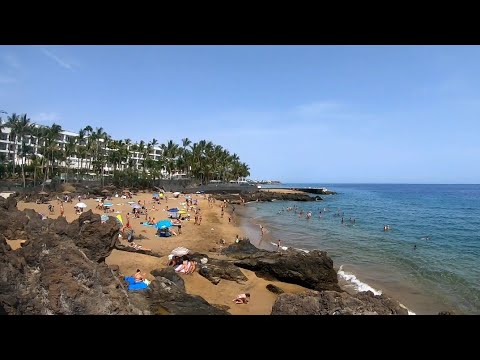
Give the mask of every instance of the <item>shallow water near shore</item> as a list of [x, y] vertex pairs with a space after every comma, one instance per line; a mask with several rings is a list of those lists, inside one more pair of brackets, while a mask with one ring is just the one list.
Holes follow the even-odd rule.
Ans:
[[[327, 251], [332, 258], [344, 285], [354, 290], [382, 292], [398, 300], [416, 314], [435, 314], [441, 311], [449, 310], [459, 314], [480, 314], [480, 221], [480, 185], [430, 185], [350, 184], [286, 184], [281, 187], [325, 186], [339, 194], [323, 197], [325, 201], [309, 202], [294, 202], [276, 201], [269, 203], [249, 203], [240, 211], [247, 221], [243, 221], [243, 229], [255, 245], [272, 250], [276, 248], [272, 243], [281, 238], [283, 246], [290, 246], [307, 250], [318, 249]], [[301, 217], [293, 211], [281, 210], [294, 206], [305, 211]], [[260, 224], [266, 227], [268, 233], [260, 240]], [[304, 216], [307, 211], [312, 211], [312, 218], [308, 220]], [[390, 225], [390, 231], [382, 231], [385, 224]]]

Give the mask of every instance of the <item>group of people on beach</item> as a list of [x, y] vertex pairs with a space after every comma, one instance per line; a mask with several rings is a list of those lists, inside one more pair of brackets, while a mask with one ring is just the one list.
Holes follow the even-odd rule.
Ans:
[[170, 254], [168, 258], [169, 260], [166, 266], [170, 266], [174, 267], [175, 271], [178, 272], [186, 274], [193, 274], [196, 268], [197, 264], [197, 262], [187, 255], [179, 256], [177, 256]]

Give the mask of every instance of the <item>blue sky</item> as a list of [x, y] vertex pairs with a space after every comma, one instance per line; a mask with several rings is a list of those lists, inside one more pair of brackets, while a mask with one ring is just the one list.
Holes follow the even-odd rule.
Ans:
[[236, 153], [250, 165], [252, 179], [277, 179], [285, 182], [480, 183], [480, 140], [480, 46], [251, 46], [0, 46], [0, 110], [28, 114], [33, 121], [48, 125], [57, 122], [65, 129], [75, 131], [87, 125], [102, 127], [115, 138], [129, 138], [135, 141], [157, 139], [161, 142], [187, 137], [194, 141], [208, 139]]

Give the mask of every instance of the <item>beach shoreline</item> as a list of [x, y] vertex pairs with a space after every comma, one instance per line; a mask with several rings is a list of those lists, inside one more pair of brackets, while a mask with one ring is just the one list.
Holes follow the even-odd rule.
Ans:
[[[345, 270], [345, 265], [334, 262], [334, 268], [337, 273], [338, 283], [342, 290], [352, 294], [366, 291], [370, 291], [377, 295], [384, 294], [398, 301], [404, 307], [408, 310], [410, 315], [414, 315], [418, 313], [425, 314], [436, 314], [442, 309], [440, 305], [437, 310], [427, 311], [422, 308], [422, 311], [416, 312], [410, 307], [404, 305], [409, 301], [402, 295], [402, 291], [392, 291], [383, 289], [380, 283], [367, 274], [361, 271], [361, 267], [353, 267], [355, 270], [352, 272], [352, 266], [347, 265]], [[254, 216], [255, 212], [252, 206], [255, 202], [249, 202], [250, 206], [243, 206], [240, 211], [235, 210], [239, 216], [239, 223], [243, 233], [248, 237], [251, 243], [258, 248], [270, 251], [278, 251], [276, 244], [278, 240], [268, 229], [271, 225], [268, 221], [258, 219]], [[303, 249], [292, 246], [291, 239], [281, 238], [281, 246], [301, 251], [311, 251], [315, 249]], [[265, 227], [267, 232], [263, 237], [261, 236], [260, 225]]]
[[[183, 221], [182, 234], [168, 238], [155, 238], [155, 228], [142, 226], [144, 215], [139, 219], [129, 219], [137, 237], [134, 242], [159, 254], [160, 258], [138, 253], [113, 250], [106, 262], [109, 266], [117, 265], [124, 276], [132, 275], [137, 268], [146, 273], [149, 280], [154, 280], [154, 276], [149, 273], [153, 270], [167, 268], [169, 251], [179, 246], [187, 247], [193, 252], [205, 254], [214, 259], [227, 259], [219, 252], [224, 248], [234, 243], [237, 235], [241, 238], [248, 238], [253, 245], [260, 249], [278, 252], [277, 239], [268, 231], [269, 223], [256, 218], [253, 205], [232, 205], [225, 201], [226, 209], [222, 218], [220, 205], [224, 202], [218, 200], [213, 204], [209, 204], [204, 194], [183, 194], [178, 198], [174, 198], [171, 193], [167, 193], [168, 201], [164, 200], [152, 210], [151, 193], [145, 192], [136, 195], [132, 201], [145, 203], [150, 212], [148, 216], [154, 216], [157, 221], [167, 218], [165, 208], [176, 207], [180, 208], [185, 207], [185, 196], [188, 195], [197, 200], [203, 217], [201, 226], [193, 224], [193, 212], [190, 221]], [[277, 296], [266, 289], [267, 284], [277, 285], [286, 292], [296, 293], [308, 290], [303, 287], [278, 281], [268, 281], [258, 277], [252, 271], [240, 269], [248, 279], [244, 284], [223, 280], [216, 286], [196, 272], [191, 275], [181, 275], [185, 282], [186, 289], [189, 294], [201, 296], [210, 303], [226, 308], [232, 314], [269, 314]], [[17, 204], [19, 210], [31, 208], [52, 218], [58, 217], [58, 205], [56, 201], [49, 201], [56, 206], [56, 213], [48, 214], [47, 204], [26, 203], [21, 201]], [[333, 263], [342, 290], [352, 293], [358, 292], [358, 288], [354, 289], [352, 282], [339, 274], [343, 264]], [[131, 208], [126, 199], [113, 198], [115, 212], [107, 214], [114, 217], [118, 213], [124, 217]], [[232, 302], [237, 294], [248, 292], [253, 294], [251, 303], [247, 306], [238, 306]], [[64, 204], [66, 220], [70, 222], [78, 217], [73, 210], [73, 204]], [[86, 199], [87, 208], [98, 214], [103, 214], [102, 210], [95, 209], [96, 199]], [[298, 250], [306, 250], [293, 247], [290, 239], [282, 237], [282, 246], [286, 245]], [[361, 284], [366, 290], [370, 290], [377, 294], [374, 283]], [[267, 233], [261, 237], [260, 224], [267, 228]], [[357, 284], [362, 273], [355, 272]], [[137, 239], [138, 235], [142, 236], [143, 240]], [[121, 241], [124, 246], [127, 241]], [[393, 294], [388, 291], [387, 296]]]
[[[116, 198], [112, 198], [114, 212], [107, 215], [112, 216], [121, 215], [125, 222], [127, 212], [132, 211], [128, 201], [145, 202], [151, 216], [158, 221], [168, 217], [164, 207], [174, 207], [183, 208], [185, 200], [184, 195], [188, 195], [197, 200], [203, 217], [201, 225], [194, 225], [194, 213], [191, 211], [191, 221], [183, 221], [182, 234], [166, 238], [155, 237], [156, 228], [144, 226], [139, 223], [145, 220], [144, 215], [139, 219], [130, 218], [130, 223], [136, 234], [135, 243], [159, 253], [162, 257], [155, 257], [139, 253], [114, 250], [106, 259], [107, 266], [117, 265], [122, 276], [130, 276], [135, 273], [137, 268], [146, 274], [147, 279], [154, 280], [154, 276], [149, 273], [156, 269], [162, 269], [167, 267], [169, 253], [175, 248], [181, 246], [186, 247], [193, 252], [206, 254], [212, 258], [222, 259], [226, 256], [219, 254], [220, 250], [234, 243], [237, 234], [241, 239], [246, 236], [239, 223], [241, 219], [237, 214], [233, 214], [229, 205], [222, 218], [220, 208], [221, 202], [217, 201], [210, 207], [204, 195], [196, 194], [183, 194], [178, 198], [174, 198], [171, 193], [167, 193], [168, 201], [162, 200], [160, 205], [155, 205], [156, 210], [152, 211], [151, 193], [139, 193], [131, 200]], [[266, 280], [256, 276], [255, 272], [244, 269], [239, 270], [249, 279], [243, 283], [225, 280], [215, 285], [196, 271], [191, 275], [180, 274], [184, 281], [187, 293], [201, 296], [210, 304], [227, 308], [232, 315], [269, 315], [277, 296], [265, 287], [269, 284], [276, 285], [286, 292], [295, 293], [303, 292], [308, 289], [301, 286], [277, 281]], [[48, 202], [55, 206], [55, 213], [49, 213], [47, 204], [19, 201], [17, 205], [19, 210], [32, 209], [53, 219], [59, 216], [59, 205], [55, 199]], [[78, 217], [73, 208], [76, 202], [71, 203], [64, 203], [64, 215], [67, 221], [71, 222]], [[238, 305], [233, 303], [233, 299], [238, 295], [249, 291], [253, 297], [248, 305]], [[103, 211], [95, 208], [97, 199], [81, 199], [87, 206], [86, 211], [91, 209], [93, 213], [103, 215]], [[124, 246], [128, 243], [124, 240], [120, 240]], [[138, 239], [138, 235], [142, 235], [143, 239]], [[227, 221], [230, 215], [231, 221]]]

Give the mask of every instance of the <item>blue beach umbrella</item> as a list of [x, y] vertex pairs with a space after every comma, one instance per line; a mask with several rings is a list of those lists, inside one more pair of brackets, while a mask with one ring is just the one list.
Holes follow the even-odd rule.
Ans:
[[154, 197], [159, 197], [159, 194], [158, 193], [154, 193], [153, 196]]
[[177, 208], [172, 208], [167, 210], [169, 212], [177, 212], [180, 210]]
[[166, 219], [167, 220], [161, 220], [156, 223], [155, 227], [158, 229], [164, 229], [172, 226], [172, 222], [171, 221]]
[[113, 203], [104, 203], [104, 207], [109, 207], [113, 206]]
[[138, 209], [142, 208], [142, 206], [137, 203], [135, 203], [131, 205], [133, 207], [131, 208]]

